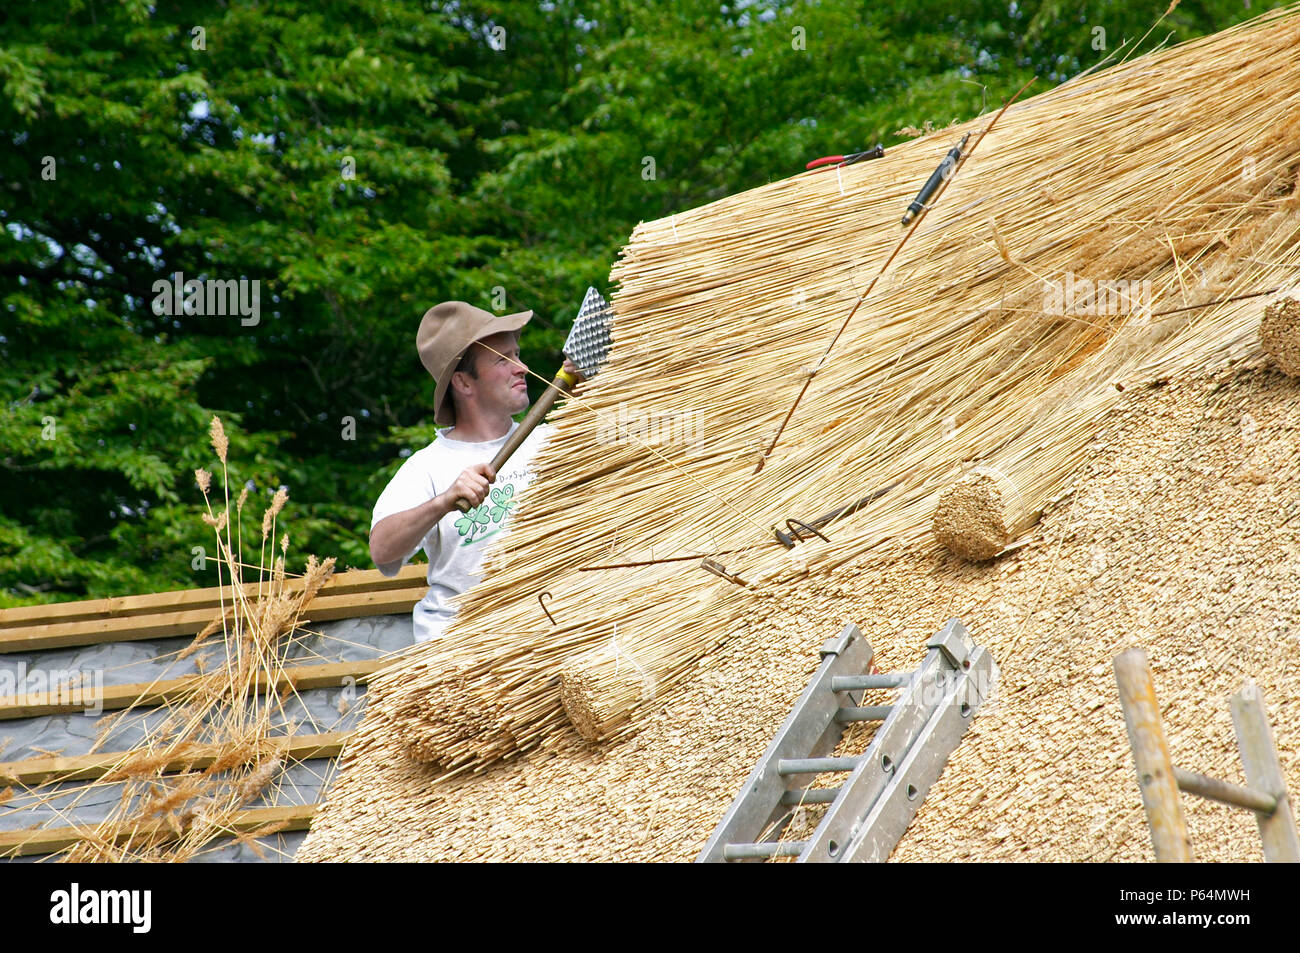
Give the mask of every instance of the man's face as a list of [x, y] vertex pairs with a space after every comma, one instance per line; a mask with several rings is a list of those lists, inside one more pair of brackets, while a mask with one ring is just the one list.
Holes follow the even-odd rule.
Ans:
[[508, 332], [501, 332], [482, 339], [482, 348], [479, 343], [472, 345], [476, 378], [464, 373], [458, 373], [457, 377], [471, 389], [470, 399], [476, 401], [483, 411], [512, 415], [526, 409], [529, 404], [526, 382], [527, 368], [519, 358], [519, 349], [515, 334]]

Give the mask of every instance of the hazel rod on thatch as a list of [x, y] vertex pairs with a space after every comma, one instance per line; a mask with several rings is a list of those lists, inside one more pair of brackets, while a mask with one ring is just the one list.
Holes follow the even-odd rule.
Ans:
[[938, 185], [929, 197], [929, 203], [922, 205], [919, 214], [915, 215], [907, 232], [902, 236], [868, 286], [859, 296], [817, 363], [809, 371], [792, 405], [776, 431], [771, 443], [759, 458], [753, 473], [759, 474], [774, 450], [795, 411], [806, 393], [816, 372], [825, 362], [854, 316], [911, 237], [918, 228], [929, 209], [939, 200], [951, 179], [958, 171], [1011, 104], [1017, 100], [1035, 79], [1031, 77], [982, 130], [974, 145], [964, 153], [959, 153], [959, 158], [941, 178]]

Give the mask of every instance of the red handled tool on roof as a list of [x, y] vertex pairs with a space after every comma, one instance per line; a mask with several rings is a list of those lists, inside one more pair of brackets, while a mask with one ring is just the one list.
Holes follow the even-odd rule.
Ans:
[[811, 170], [818, 168], [853, 164], [861, 161], [883, 157], [884, 153], [883, 147], [878, 144], [871, 149], [847, 155], [839, 155], [825, 156], [811, 161], [806, 164], [806, 169]]

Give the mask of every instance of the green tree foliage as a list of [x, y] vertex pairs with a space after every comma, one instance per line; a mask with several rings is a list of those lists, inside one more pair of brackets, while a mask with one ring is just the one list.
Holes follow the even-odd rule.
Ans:
[[[150, 5], [142, 0], [49, 0], [0, 11], [0, 536], [0, 605], [216, 584], [214, 561], [195, 560], [195, 547], [211, 545], [191, 471], [213, 464], [206, 421], [219, 413], [230, 432], [233, 489], [249, 482], [254, 526], [277, 486], [289, 487], [291, 552], [338, 555], [341, 566], [369, 566], [366, 542], [371, 504], [407, 449], [431, 437], [431, 382], [412, 347], [420, 315], [436, 301], [460, 298], [490, 309], [534, 309], [523, 358], [543, 376], [558, 366], [563, 335], [587, 284], [606, 288], [609, 268], [634, 225], [798, 172], [809, 158], [898, 141], [900, 129], [973, 117], [1037, 74], [1040, 88], [1129, 53], [1165, 10], [1150, 2], [1036, 3], [824, 2], [398, 2], [394, 0]], [[178, 272], [184, 279], [259, 282], [258, 316], [174, 312], [156, 286]], [[1252, 14], [1240, 1], [1181, 4], [1146, 37], [1142, 49], [1223, 28]]]

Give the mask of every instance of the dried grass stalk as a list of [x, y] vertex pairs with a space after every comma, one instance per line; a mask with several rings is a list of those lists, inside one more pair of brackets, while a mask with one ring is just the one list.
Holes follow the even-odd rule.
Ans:
[[[113, 770], [79, 790], [78, 801], [108, 783], [122, 786], [117, 808], [63, 856], [68, 861], [188, 860], [231, 829], [232, 818], [250, 801], [273, 794], [284, 768], [283, 738], [275, 733], [284, 720], [281, 697], [260, 691], [259, 686], [277, 681], [287, 662], [301, 613], [332, 574], [335, 560], [308, 558], [302, 591], [288, 592], [283, 555], [257, 567], [259, 580], [267, 582], [255, 599], [246, 594], [240, 561], [232, 551], [226, 434], [219, 418], [214, 418], [209, 433], [221, 464], [225, 506], [214, 513], [210, 503], [211, 473], [196, 470], [196, 480], [209, 507], [203, 521], [213, 527], [230, 588], [221, 613], [180, 655], [189, 656], [207, 636], [222, 632], [225, 652], [222, 663], [201, 678], [189, 700], [168, 706], [166, 717], [151, 730], [146, 745], [129, 753]], [[220, 753], [205, 770], [166, 776], [166, 765], [217, 747]], [[280, 490], [264, 518], [263, 539], [267, 537], [288, 497]], [[130, 709], [102, 719], [97, 728], [101, 739], [134, 712]], [[287, 550], [287, 534], [281, 541], [282, 554]], [[247, 493], [236, 502], [237, 513]]]

